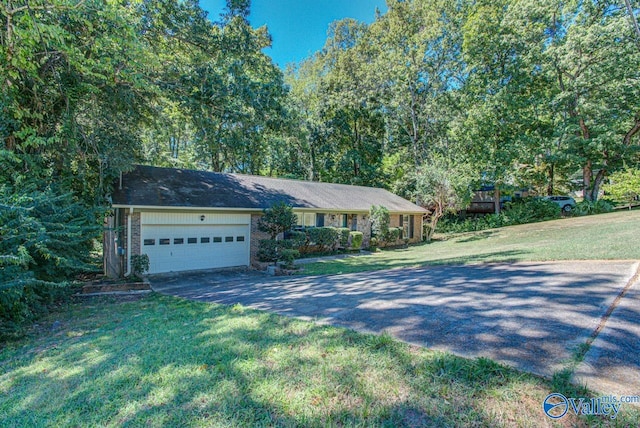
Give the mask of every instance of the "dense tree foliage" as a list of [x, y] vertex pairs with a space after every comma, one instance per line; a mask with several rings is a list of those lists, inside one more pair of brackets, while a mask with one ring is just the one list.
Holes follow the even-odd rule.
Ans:
[[40, 291], [70, 279], [81, 269], [86, 269], [99, 235], [113, 181], [136, 162], [206, 168], [218, 171], [261, 173], [269, 167], [268, 148], [283, 126], [285, 89], [282, 73], [262, 51], [271, 41], [266, 28], [252, 29], [247, 20], [250, 2], [230, 0], [224, 14], [213, 23], [195, 0], [80, 1], [74, 0], [0, 0], [0, 244], [0, 317], [13, 321], [30, 318], [24, 314], [45, 296]]
[[638, 203], [638, 199], [640, 195], [640, 170], [636, 169], [627, 169], [625, 170], [617, 171], [611, 175], [611, 182], [605, 186], [605, 190], [607, 193], [613, 200], [627, 204], [630, 210], [634, 203]]
[[[386, 187], [412, 199], [428, 193], [420, 183], [429, 181], [427, 170], [443, 171], [437, 160], [446, 160], [446, 172], [464, 170], [470, 186], [485, 185], [531, 187], [544, 194], [581, 187], [587, 200], [596, 200], [606, 178], [625, 166], [637, 168], [640, 131], [640, 34], [637, 26], [638, 0], [621, 2], [609, 0], [388, 0], [388, 11], [369, 25], [348, 19], [332, 23], [324, 49], [282, 73], [262, 51], [272, 42], [266, 27], [250, 27], [250, 0], [229, 0], [221, 17], [208, 17], [196, 0], [137, 0], [132, 2], [85, 0], [0, 0], [0, 187], [6, 200], [23, 200], [36, 194], [54, 199], [66, 195], [86, 207], [106, 206], [112, 181], [135, 162]], [[13, 258], [19, 254], [18, 247], [7, 250]]]
[[[367, 26], [347, 20], [334, 24], [324, 50], [289, 71], [286, 78], [292, 88], [289, 103], [302, 113], [300, 139], [290, 147], [308, 147], [307, 166], [290, 171], [313, 171], [305, 177], [317, 180], [316, 169], [328, 158], [317, 153], [341, 153], [339, 139], [334, 137], [332, 105], [346, 105], [364, 110], [372, 117], [380, 116], [384, 127], [376, 143], [368, 146], [371, 151], [381, 144], [381, 157], [371, 159], [376, 168], [375, 178], [362, 177], [368, 185], [382, 179], [383, 185], [407, 196], [415, 194], [415, 171], [432, 166], [439, 155], [475, 171], [476, 182], [535, 188], [541, 195], [580, 187], [586, 200], [596, 200], [606, 175], [621, 168], [626, 161], [636, 165], [640, 130], [640, 53], [634, 17], [638, 14], [640, 4], [608, 1], [509, 0], [487, 1], [389, 1], [389, 11]], [[353, 177], [324, 167], [325, 180], [353, 182]]]
[[638, 3], [592, 0], [388, 1], [388, 10], [369, 25], [349, 19], [332, 23], [324, 49], [282, 74], [262, 51], [271, 41], [267, 29], [249, 26], [250, 1], [229, 1], [223, 14], [212, 21], [194, 0], [110, 2], [63, 0], [26, 2], [3, 0], [0, 4], [2, 23], [0, 61], [0, 129], [2, 136], [3, 183], [15, 186], [29, 179], [39, 183], [58, 182], [88, 204], [104, 203], [112, 179], [135, 162], [294, 177], [306, 179], [383, 186], [408, 196], [415, 193], [414, 171], [431, 164], [436, 155], [473, 168], [478, 182], [532, 186], [547, 194], [576, 183], [584, 188], [585, 199], [596, 199], [603, 180], [625, 164], [636, 164], [640, 123]]

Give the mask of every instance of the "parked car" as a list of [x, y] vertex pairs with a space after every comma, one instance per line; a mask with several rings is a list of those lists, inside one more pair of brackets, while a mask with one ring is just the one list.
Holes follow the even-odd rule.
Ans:
[[570, 196], [565, 196], [556, 195], [552, 196], [547, 196], [542, 199], [548, 200], [557, 204], [561, 208], [563, 212], [567, 213], [571, 211], [576, 205], [576, 201]]

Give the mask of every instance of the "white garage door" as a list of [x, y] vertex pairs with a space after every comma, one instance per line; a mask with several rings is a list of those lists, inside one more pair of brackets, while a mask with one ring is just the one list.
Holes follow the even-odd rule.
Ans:
[[218, 268], [249, 265], [250, 215], [240, 214], [165, 213], [143, 213], [141, 217], [141, 253], [149, 255], [151, 273]]

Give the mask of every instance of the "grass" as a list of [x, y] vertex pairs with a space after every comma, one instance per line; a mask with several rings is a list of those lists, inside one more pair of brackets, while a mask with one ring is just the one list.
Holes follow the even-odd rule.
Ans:
[[619, 259], [640, 259], [640, 248], [635, 241], [640, 227], [640, 210], [635, 211], [622, 211], [606, 214], [557, 220], [447, 236], [428, 244], [422, 244], [399, 250], [382, 250], [371, 255], [334, 260], [330, 260], [305, 265], [303, 274], [310, 275], [346, 273], [414, 266], [452, 264], [465, 264], [487, 262], [522, 261], [578, 260]]
[[[617, 419], [568, 415], [555, 423], [543, 415], [541, 403], [550, 392], [557, 392], [573, 397], [596, 397], [593, 393], [570, 383], [571, 373], [559, 373], [548, 381], [481, 358], [471, 360], [402, 343], [387, 335], [369, 335], [233, 306], [208, 304], [152, 294], [129, 301], [115, 298], [79, 300], [39, 321], [22, 340], [0, 344], [0, 426], [301, 426], [638, 426], [640, 408], [624, 405]], [[305, 266], [306, 273], [337, 273], [429, 264], [576, 259], [639, 259], [640, 249], [634, 243], [640, 212], [636, 211], [548, 222], [454, 236], [447, 240], [402, 250], [384, 251], [371, 256], [329, 261]]]
[[[0, 349], [0, 426], [390, 426], [553, 426], [540, 409], [543, 398], [551, 392], [562, 392], [572, 396], [587, 396], [587, 391], [570, 386], [565, 379], [544, 380], [483, 359], [470, 360], [401, 343], [387, 335], [368, 335], [247, 309], [195, 302], [152, 294], [133, 302], [99, 297], [75, 302], [65, 311], [51, 314], [34, 327], [29, 336]], [[617, 419], [565, 416], [557, 426], [634, 426], [640, 418], [640, 411], [630, 406], [622, 410]]]

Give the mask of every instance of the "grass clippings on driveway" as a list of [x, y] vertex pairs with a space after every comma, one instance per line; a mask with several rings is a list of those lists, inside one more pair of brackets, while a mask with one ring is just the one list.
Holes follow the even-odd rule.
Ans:
[[636, 243], [640, 222], [640, 210], [624, 211], [607, 214], [557, 220], [449, 236], [446, 240], [413, 246], [406, 249], [384, 250], [371, 255], [306, 264], [302, 273], [308, 275], [348, 273], [404, 267], [450, 264], [463, 264], [489, 262], [523, 261], [640, 259], [640, 246]]
[[[483, 359], [469, 360], [404, 344], [386, 336], [367, 335], [243, 308], [193, 302], [153, 294], [136, 301], [123, 302], [107, 298], [97, 298], [72, 304], [66, 312], [49, 315], [27, 338], [9, 345], [0, 351], [0, 426], [423, 426], [551, 426], [551, 420], [542, 414], [541, 401], [552, 391], [580, 397], [588, 392], [570, 389], [564, 381], [557, 385]], [[640, 419], [638, 410], [626, 407], [617, 419], [564, 417], [558, 426], [632, 425]]]

